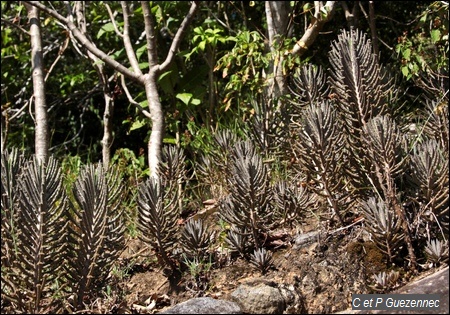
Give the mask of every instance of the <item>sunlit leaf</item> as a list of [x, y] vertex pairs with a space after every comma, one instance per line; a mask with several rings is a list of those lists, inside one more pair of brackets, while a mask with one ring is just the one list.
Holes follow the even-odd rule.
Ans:
[[144, 70], [142, 69], [147, 69], [149, 67], [149, 63], [147, 62], [142, 62], [144, 63], [139, 63], [139, 69]]
[[193, 96], [191, 93], [178, 93], [176, 96], [176, 98], [180, 100], [186, 105], [188, 105]]
[[139, 120], [134, 122], [133, 123], [131, 127], [130, 126], [130, 131], [132, 131], [138, 129], [139, 129], [145, 125], [146, 125], [146, 122], [143, 120]]
[[431, 36], [432, 42], [435, 43], [439, 41], [441, 36], [441, 31], [439, 29], [436, 29], [432, 30], [430, 34]]
[[159, 76], [158, 81], [159, 82], [167, 76], [171, 74], [172, 72], [172, 70], [170, 70], [165, 72]]
[[407, 48], [409, 49], [406, 49], [403, 53], [403, 58], [404, 58], [409, 61], [410, 59], [411, 53], [411, 49]]
[[148, 106], [148, 100], [143, 100], [145, 101], [140, 102], [140, 106], [143, 108], [147, 108]]
[[167, 137], [163, 139], [163, 143], [170, 144], [176, 144], [176, 139], [172, 137]]
[[112, 22], [105, 24], [99, 31], [97, 35], [97, 39], [98, 39], [105, 33], [109, 32], [113, 32], [114, 30], [114, 26]]

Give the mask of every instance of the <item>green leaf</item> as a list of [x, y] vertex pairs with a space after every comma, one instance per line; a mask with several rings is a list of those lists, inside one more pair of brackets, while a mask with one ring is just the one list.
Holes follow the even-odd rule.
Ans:
[[409, 61], [410, 59], [411, 53], [411, 49], [407, 48], [409, 49], [407, 49], [404, 51], [403, 52], [403, 58], [404, 58]]
[[111, 22], [102, 26], [102, 27], [99, 31], [97, 35], [97, 39], [98, 39], [105, 33], [114, 31], [114, 26], [112, 22]]
[[435, 43], [439, 41], [441, 37], [441, 31], [439, 29], [435, 29], [431, 31], [431, 35], [432, 43]]
[[170, 70], [165, 72], [159, 76], [158, 81], [159, 82], [167, 76], [171, 74], [172, 72], [172, 70]]
[[408, 77], [409, 71], [408, 66], [402, 66], [401, 69], [402, 72], [405, 77]]
[[141, 55], [145, 52], [147, 47], [146, 48], [146, 44], [142, 46], [136, 50], [136, 56], [138, 60], [140, 59]]
[[168, 138], [170, 137], [167, 137], [163, 139], [163, 143], [172, 144], [176, 144], [176, 139], [172, 137]]
[[185, 105], [189, 105], [189, 103], [193, 96], [191, 93], [180, 93], [176, 95], [176, 98], [182, 101]]
[[132, 131], [138, 129], [139, 129], [145, 125], [146, 125], [146, 122], [143, 120], [139, 120], [134, 122], [133, 123], [131, 127], [130, 126], [130, 131]]
[[425, 12], [420, 19], [421, 24], [422, 23], [425, 23], [427, 19], [427, 13]]
[[148, 106], [148, 100], [145, 100], [139, 103], [142, 108], [147, 108]]
[[124, 48], [121, 49], [117, 51], [113, 54], [110, 56], [114, 59], [115, 59], [119, 58], [122, 53], [124, 52]]
[[147, 69], [149, 67], [149, 63], [147, 62], [142, 62], [144, 63], [139, 63], [139, 69], [144, 70], [142, 69]]
[[312, 4], [310, 3], [306, 3], [303, 7], [303, 11], [304, 13], [312, 9]]
[[326, 20], [328, 15], [328, 11], [326, 6], [322, 7], [320, 10], [321, 18], [324, 20]]
[[207, 41], [203, 41], [201, 42], [200, 42], [198, 46], [200, 50], [201, 49], [203, 52], [205, 50], [206, 42]]

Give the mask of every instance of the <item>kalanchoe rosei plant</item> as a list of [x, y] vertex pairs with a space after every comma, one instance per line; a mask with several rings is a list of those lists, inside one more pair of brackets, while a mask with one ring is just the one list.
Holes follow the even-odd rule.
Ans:
[[325, 200], [340, 225], [345, 225], [343, 215], [351, 205], [351, 198], [348, 198], [348, 191], [344, 180], [346, 164], [342, 162], [346, 160], [344, 145], [344, 135], [338, 120], [336, 112], [330, 104], [325, 102], [315, 105], [310, 105], [303, 111], [304, 119], [298, 131], [298, 140], [295, 144], [296, 154], [298, 156], [300, 168], [304, 173], [308, 173], [312, 182], [310, 189]]
[[263, 274], [264, 274], [269, 270], [273, 263], [272, 254], [272, 253], [264, 248], [256, 248], [250, 256], [251, 257], [250, 262], [252, 264]]
[[[68, 201], [62, 183], [62, 177], [58, 162], [51, 156], [46, 163], [41, 162], [35, 156], [22, 164], [15, 150], [10, 154], [2, 154], [2, 296], [14, 304], [17, 310], [28, 313], [40, 313], [47, 307], [55, 307], [58, 303], [57, 299], [47, 300], [44, 307], [43, 299], [54, 293], [54, 283], [61, 280], [67, 254], [67, 222]], [[9, 200], [3, 198], [3, 191], [8, 191]], [[4, 246], [3, 241], [4, 233], [6, 237]], [[9, 219], [8, 223], [3, 223], [5, 219]], [[19, 165], [23, 166], [20, 170]]]
[[268, 173], [261, 157], [250, 141], [236, 143], [232, 157], [231, 166], [227, 175], [228, 184], [230, 191], [230, 196], [220, 204], [219, 214], [223, 220], [237, 227], [240, 233], [247, 233], [256, 249], [263, 245], [264, 239], [264, 234], [269, 232], [270, 226], [275, 223], [271, 219], [273, 208], [270, 202], [271, 192], [271, 188]]
[[23, 166], [25, 159], [19, 153], [18, 149], [16, 148], [10, 151], [8, 149], [1, 153], [1, 226], [1, 263], [4, 268], [10, 268], [16, 259], [17, 251], [18, 234], [20, 228], [17, 224], [17, 219], [19, 210], [15, 205], [19, 196], [17, 189], [18, 185], [17, 184], [18, 176]]
[[370, 234], [377, 247], [387, 256], [389, 261], [392, 262], [399, 253], [399, 249], [402, 245], [404, 236], [401, 230], [401, 222], [398, 217], [394, 212], [393, 209], [387, 206], [385, 202], [374, 197], [370, 197], [367, 201], [363, 201], [361, 207], [366, 221], [365, 228]]
[[296, 114], [301, 114], [301, 110], [308, 105], [314, 105], [323, 101], [327, 100], [330, 88], [326, 81], [327, 79], [326, 75], [321, 66], [316, 66], [311, 64], [307, 64], [297, 69], [290, 79], [291, 84], [288, 87], [293, 98], [292, 103], [296, 110]]
[[363, 141], [362, 131], [368, 120], [377, 116], [387, 114], [387, 108], [389, 91], [392, 87], [392, 80], [387, 72], [380, 64], [377, 57], [373, 52], [371, 42], [363, 32], [356, 30], [343, 31], [332, 44], [329, 58], [331, 65], [328, 79], [333, 97], [333, 102], [338, 109], [348, 144], [350, 154], [348, 164], [350, 165], [348, 175], [358, 193], [364, 195], [368, 190], [361, 190], [361, 187], [370, 187], [371, 183], [366, 176], [370, 173], [371, 161], [366, 159], [365, 147]]
[[368, 154], [366, 159], [371, 161], [372, 166], [368, 170], [367, 177], [369, 178], [375, 193], [381, 196], [385, 202], [385, 205], [393, 211], [400, 221], [403, 236], [407, 247], [412, 269], [416, 269], [416, 257], [412, 242], [412, 237], [408, 222], [406, 211], [403, 207], [398, 197], [399, 191], [396, 181], [405, 170], [406, 158], [406, 141], [404, 136], [400, 131], [395, 122], [388, 115], [379, 115], [369, 120], [363, 128], [363, 132], [364, 144], [367, 149]]
[[161, 179], [150, 178], [139, 186], [138, 205], [138, 220], [137, 225], [140, 232], [140, 237], [143, 242], [151, 246], [155, 252], [159, 263], [161, 267], [170, 268], [166, 271], [171, 274], [177, 267], [173, 251], [177, 245], [178, 239], [178, 230], [177, 221], [179, 217], [176, 194], [170, 189], [173, 185], [168, 187], [164, 185]]
[[71, 213], [69, 229], [70, 233], [69, 251], [71, 258], [66, 267], [68, 278], [72, 285], [75, 296], [75, 308], [79, 310], [84, 308], [84, 303], [95, 291], [98, 285], [103, 284], [110, 271], [123, 249], [125, 244], [124, 234], [126, 228], [122, 212], [119, 208], [123, 189], [119, 172], [114, 168], [105, 169], [100, 162], [96, 167], [92, 164], [83, 167], [72, 189], [75, 202]]
[[208, 231], [206, 224], [201, 220], [189, 219], [185, 224], [180, 237], [180, 242], [184, 252], [186, 256], [190, 259], [196, 259], [197, 261], [201, 261], [208, 256], [208, 251], [210, 247], [213, 240], [213, 236], [211, 232]]
[[312, 197], [305, 187], [299, 186], [295, 183], [289, 183], [285, 180], [281, 180], [275, 184], [273, 188], [274, 196], [274, 202], [277, 208], [276, 214], [282, 225], [287, 225], [292, 229], [294, 224], [302, 219], [307, 210], [313, 203]]

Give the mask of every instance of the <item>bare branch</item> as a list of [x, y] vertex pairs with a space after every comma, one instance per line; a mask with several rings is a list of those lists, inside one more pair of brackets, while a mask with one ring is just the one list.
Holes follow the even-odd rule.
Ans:
[[114, 15], [111, 10], [110, 6], [106, 3], [104, 3], [105, 7], [106, 7], [112, 23], [115, 31], [118, 36], [123, 38], [123, 35], [118, 28], [116, 23]]
[[154, 66], [158, 64], [156, 38], [154, 26], [154, 20], [149, 5], [147, 1], [142, 1], [141, 4], [143, 11], [144, 20], [145, 24], [145, 32], [147, 43], [147, 48], [149, 67]]
[[148, 111], [144, 110], [140, 104], [133, 99], [126, 85], [124, 76], [121, 76], [121, 81], [122, 87], [130, 103], [138, 108], [147, 118], [151, 119], [151, 115]]
[[130, 39], [129, 29], [130, 27], [129, 15], [130, 15], [128, 4], [126, 1], [121, 1], [122, 8], [123, 12], [124, 25], [123, 34], [123, 39], [124, 45], [128, 58], [133, 69], [135, 73], [142, 75], [142, 71], [140, 70], [138, 61], [134, 50]]
[[51, 73], [58, 62], [61, 58], [65, 51], [69, 45], [70, 41], [70, 37], [68, 34], [64, 42], [60, 47], [60, 49], [57, 56], [47, 72], [45, 77], [44, 79], [45, 83], [48, 79]]
[[168, 70], [167, 69], [173, 60], [176, 52], [178, 50], [181, 40], [182, 37], [187, 28], [190, 24], [191, 23], [198, 8], [198, 6], [197, 1], [193, 1], [190, 9], [188, 13], [182, 22], [176, 33], [171, 45], [170, 49], [165, 61], [160, 65], [159, 70], [162, 71]]
[[31, 36], [29, 32], [25, 29], [19, 25], [15, 23], [8, 21], [7, 19], [1, 18], [1, 22], [4, 23], [8, 24], [10, 26], [14, 27], [18, 29], [25, 34], [29, 36]]
[[322, 29], [326, 22], [330, 21], [334, 13], [337, 1], [327, 1], [324, 7], [327, 13], [325, 18], [322, 18], [321, 11], [323, 9], [317, 10], [318, 5], [316, 8], [315, 16], [312, 21], [302, 38], [297, 42], [292, 50], [287, 52], [286, 54], [289, 54], [301, 56], [305, 53], [315, 40]]
[[116, 70], [129, 78], [134, 81], [140, 84], [144, 84], [144, 78], [139, 74], [129, 70], [128, 68], [118, 62], [96, 47], [91, 40], [88, 39], [74, 23], [60, 14], [54, 10], [47, 7], [39, 2], [33, 1], [23, 1], [29, 4], [38, 8], [47, 14], [53, 17], [68, 27], [69, 30], [80, 43], [95, 55], [107, 64], [112, 67]]

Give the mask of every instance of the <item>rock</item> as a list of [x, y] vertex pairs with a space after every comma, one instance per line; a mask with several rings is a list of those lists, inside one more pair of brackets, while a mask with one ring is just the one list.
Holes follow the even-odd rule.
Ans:
[[231, 295], [231, 299], [237, 303], [238, 303], [244, 313], [255, 314], [268, 314], [299, 313], [303, 310], [303, 304], [300, 296], [293, 286], [278, 285], [272, 281], [265, 281], [262, 279], [241, 284]]
[[263, 283], [260, 283], [255, 286], [247, 284], [242, 284], [231, 294], [232, 300], [239, 304], [244, 313], [255, 314], [282, 314], [284, 309], [284, 299], [277, 287], [268, 285]]
[[306, 233], [300, 234], [299, 234], [294, 238], [294, 242], [293, 249], [297, 250], [303, 247], [305, 247], [312, 244], [313, 243], [318, 242], [326, 237], [326, 233], [321, 231], [314, 231]]
[[159, 313], [160, 314], [242, 314], [240, 307], [235, 303], [231, 301], [219, 300], [214, 299], [210, 297], [202, 297], [198, 298], [194, 298], [176, 305]]

